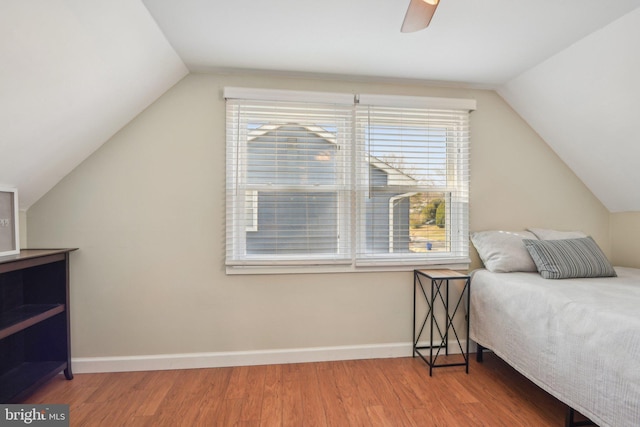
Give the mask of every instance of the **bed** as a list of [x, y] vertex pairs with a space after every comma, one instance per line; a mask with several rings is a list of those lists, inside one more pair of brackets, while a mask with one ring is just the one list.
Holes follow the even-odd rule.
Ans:
[[[470, 338], [482, 347], [489, 349], [538, 386], [601, 426], [619, 427], [640, 425], [640, 269], [616, 267], [608, 277], [580, 277], [551, 280], [544, 278], [533, 258], [523, 243], [540, 239], [527, 233], [518, 233], [504, 248], [495, 247], [495, 241], [489, 245], [493, 253], [503, 257], [497, 265], [487, 253], [481, 238], [472, 239], [487, 268], [475, 270], [472, 274], [470, 313]], [[547, 239], [555, 243], [565, 239]]]

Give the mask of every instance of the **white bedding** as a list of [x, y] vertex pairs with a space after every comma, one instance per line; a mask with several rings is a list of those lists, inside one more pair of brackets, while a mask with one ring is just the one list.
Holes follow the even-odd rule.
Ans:
[[491, 350], [540, 387], [583, 414], [602, 427], [640, 426], [640, 269], [615, 267], [618, 277], [602, 278], [551, 280], [542, 278], [538, 273], [493, 273], [483, 269], [474, 272], [471, 281], [470, 336], [474, 341]]

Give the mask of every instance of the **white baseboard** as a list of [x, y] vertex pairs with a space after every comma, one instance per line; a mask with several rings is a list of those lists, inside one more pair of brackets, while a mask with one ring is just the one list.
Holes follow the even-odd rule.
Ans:
[[[110, 357], [81, 357], [72, 359], [72, 372], [79, 373], [121, 372], [225, 367], [315, 362], [345, 360], [385, 358], [412, 357], [412, 343], [394, 343], [389, 344], [306, 348], [294, 349], [248, 351], [176, 354]], [[457, 346], [453, 343], [450, 347], [451, 353], [459, 353]]]

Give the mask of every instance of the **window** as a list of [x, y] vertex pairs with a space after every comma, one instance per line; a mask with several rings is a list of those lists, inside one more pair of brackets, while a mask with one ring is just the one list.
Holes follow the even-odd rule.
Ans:
[[371, 100], [363, 95], [356, 111], [356, 142], [359, 157], [366, 159], [357, 165], [356, 187], [360, 203], [358, 226], [359, 237], [356, 265], [411, 264], [460, 262], [468, 257], [468, 216], [469, 144], [468, 111], [415, 106], [399, 107], [373, 104], [377, 102], [386, 103], [378, 97]]
[[[229, 270], [262, 266], [335, 266], [339, 271], [430, 264], [468, 264], [468, 173], [469, 153], [468, 106], [476, 101], [360, 95], [359, 99], [353, 95], [304, 92], [283, 92], [229, 88], [224, 91], [227, 99], [227, 244], [226, 263]], [[465, 101], [464, 108], [451, 108], [447, 103]], [[424, 106], [425, 100], [445, 105], [439, 108]], [[397, 106], [399, 100], [419, 105]]]

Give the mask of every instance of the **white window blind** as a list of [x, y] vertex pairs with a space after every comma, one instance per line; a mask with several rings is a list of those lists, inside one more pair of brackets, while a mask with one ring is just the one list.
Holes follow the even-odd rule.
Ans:
[[356, 135], [358, 158], [365, 159], [358, 164], [356, 181], [359, 204], [357, 265], [386, 264], [459, 263], [468, 262], [469, 137], [469, 114], [466, 110], [368, 105], [361, 104], [356, 109]]
[[351, 152], [349, 145], [352, 129], [352, 105], [227, 99], [227, 265], [315, 264], [348, 262], [351, 257], [350, 225]]
[[381, 266], [414, 266], [430, 264], [468, 263], [469, 107], [475, 107], [475, 101], [410, 97], [358, 96], [343, 94], [273, 91], [231, 88], [224, 91], [227, 102], [226, 262], [228, 269], [256, 266], [341, 266], [346, 270], [366, 269]]

